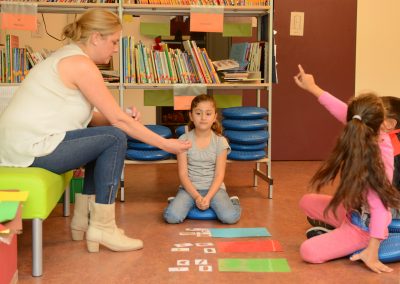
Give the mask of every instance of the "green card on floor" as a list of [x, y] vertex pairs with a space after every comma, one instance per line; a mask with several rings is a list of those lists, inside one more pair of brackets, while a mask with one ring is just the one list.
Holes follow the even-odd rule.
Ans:
[[280, 258], [252, 258], [254, 259], [248, 258], [227, 258], [223, 259], [218, 259], [218, 267], [220, 272], [290, 272], [290, 268], [288, 264], [286, 259]]

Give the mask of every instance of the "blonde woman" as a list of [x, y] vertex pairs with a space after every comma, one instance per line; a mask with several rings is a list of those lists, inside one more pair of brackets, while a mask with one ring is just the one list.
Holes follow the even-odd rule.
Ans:
[[[107, 64], [118, 49], [122, 26], [119, 17], [115, 14], [104, 9], [93, 9], [86, 12], [74, 22], [67, 25], [63, 30], [63, 35], [69, 42], [31, 70], [19, 88], [5, 111], [0, 118], [0, 165], [18, 167], [40, 167], [59, 174], [81, 166], [85, 165], [85, 177], [83, 193], [77, 195], [74, 214], [71, 224], [73, 240], [82, 240], [85, 232], [89, 252], [99, 252], [99, 243], [115, 251], [128, 251], [143, 248], [142, 240], [129, 238], [115, 225], [115, 197], [124, 161], [126, 149], [126, 135], [130, 136], [169, 152], [178, 154], [190, 148], [190, 142], [163, 138], [150, 131], [139, 122], [140, 113], [133, 109], [133, 118], [122, 111], [105, 85], [101, 73], [95, 64]], [[90, 207], [90, 226], [88, 217]]]

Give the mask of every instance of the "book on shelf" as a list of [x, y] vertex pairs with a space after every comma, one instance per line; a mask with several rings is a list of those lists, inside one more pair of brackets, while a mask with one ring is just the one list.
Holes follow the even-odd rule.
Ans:
[[166, 5], [177, 5], [181, 6], [196, 5], [205, 6], [203, 5], [212, 6], [233, 6], [237, 7], [244, 6], [269, 6], [269, 0], [128, 0], [128, 3], [133, 4]]
[[215, 61], [212, 62], [218, 72], [219, 71], [234, 69], [238, 69], [240, 67], [239, 63], [235, 60], [231, 59], [225, 59], [221, 60]]
[[123, 58], [122, 63], [122, 70], [121, 70], [123, 75], [122, 77], [124, 82], [129, 83], [136, 82], [136, 62], [135, 58], [134, 37], [132, 36], [122, 37], [122, 54]]
[[[232, 59], [212, 61], [205, 48], [199, 48], [195, 41], [187, 40], [182, 42], [184, 50], [169, 48], [167, 44], [162, 42], [160, 44], [161, 48], [147, 47], [144, 43], [140, 42], [134, 43], [132, 38], [124, 38], [122, 42], [123, 55], [122, 70], [121, 70], [124, 83], [134, 83], [151, 84], [155, 83], [168, 84], [174, 84], [179, 83], [188, 84], [192, 83], [215, 84], [220, 84], [222, 75], [224, 83], [230, 80], [238, 80], [259, 81], [261, 78], [238, 77], [238, 74], [234, 75], [218, 74], [222, 71], [240, 71], [238, 62]], [[248, 73], [253, 72], [257, 72], [260, 70], [246, 70]], [[258, 60], [258, 55], [251, 55]], [[253, 50], [260, 50], [256, 46]], [[248, 54], [253, 54], [251, 49]], [[261, 68], [256, 63], [256, 68]]]
[[206, 83], [206, 80], [202, 69], [200, 65], [199, 59], [198, 59], [194, 50], [189, 40], [183, 41], [183, 45], [185, 50], [191, 58], [191, 60], [193, 63], [197, 74], [200, 80], [200, 83]]
[[229, 59], [232, 59], [239, 63], [239, 69], [244, 70], [246, 69], [249, 63], [247, 59], [249, 44], [248, 42], [243, 42], [239, 43], [232, 43], [229, 55]]
[[265, 42], [258, 41], [256, 42], [251, 42], [233, 43], [230, 51], [229, 58], [234, 60], [238, 62], [240, 66], [239, 69], [242, 70], [253, 71], [251, 72], [261, 71], [261, 63], [264, 58], [264, 55], [263, 51], [265, 46]]
[[258, 83], [264, 80], [261, 77], [261, 72], [259, 71], [251, 72], [253, 71], [237, 70], [231, 71], [227, 70], [222, 72], [222, 78], [224, 82], [235, 82], [252, 83], [250, 82], [257, 83]]
[[104, 81], [110, 83], [118, 83], [119, 81], [119, 75], [117, 71], [111, 70], [100, 70], [101, 73]]
[[25, 47], [27, 51], [29, 61], [32, 65], [32, 67], [47, 58], [52, 52], [46, 49], [47, 48], [40, 49], [42, 50], [34, 51], [33, 48], [29, 45], [25, 45]]
[[31, 66], [30, 65], [26, 49], [19, 46], [19, 37], [15, 35], [6, 34], [5, 39], [5, 45], [1, 48], [0, 53], [0, 61], [1, 65], [0, 74], [0, 82], [5, 83], [20, 83], [25, 77], [28, 73]]

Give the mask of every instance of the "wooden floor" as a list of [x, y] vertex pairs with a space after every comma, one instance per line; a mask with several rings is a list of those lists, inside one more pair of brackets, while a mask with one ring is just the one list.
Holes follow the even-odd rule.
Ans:
[[[380, 275], [370, 272], [361, 262], [353, 263], [345, 258], [318, 265], [307, 264], [300, 259], [298, 249], [305, 237], [304, 233], [309, 227], [304, 216], [298, 207], [298, 200], [307, 190], [307, 182], [318, 166], [319, 162], [273, 162], [272, 171], [274, 182], [274, 190], [273, 199], [267, 199], [267, 184], [260, 180], [258, 188], [253, 188], [252, 163], [238, 164], [229, 164], [227, 168], [226, 183], [230, 195], [239, 195], [243, 209], [242, 217], [238, 224], [227, 226], [215, 221], [198, 221], [186, 220], [182, 225], [168, 225], [163, 222], [162, 211], [166, 205], [166, 198], [175, 194], [178, 182], [176, 165], [128, 165], [125, 172], [126, 178], [126, 199], [124, 203], [117, 202], [117, 223], [128, 235], [143, 239], [144, 249], [134, 252], [116, 253], [102, 247], [99, 253], [88, 253], [84, 241], [75, 242], [71, 240], [69, 226], [71, 217], [62, 217], [62, 206], [58, 207], [44, 223], [44, 275], [39, 278], [31, 278], [31, 222], [24, 222], [24, 232], [18, 239], [19, 283], [133, 283], [137, 284], [190, 283], [280, 283], [400, 283], [400, 264], [390, 264], [394, 272]], [[228, 253], [204, 254], [202, 250], [193, 249], [189, 252], [171, 252], [172, 245], [179, 243], [215, 242], [230, 240], [205, 237], [182, 236], [178, 234], [188, 228], [218, 228], [221, 227], [266, 227], [272, 235], [269, 239], [278, 240], [283, 246], [283, 252], [244, 253]], [[292, 272], [275, 273], [219, 272], [217, 262], [219, 258], [286, 258]], [[177, 259], [190, 259], [189, 272], [169, 272], [167, 268], [176, 266]], [[206, 258], [214, 270], [211, 272], [200, 272], [193, 262], [197, 258]], [[242, 240], [252, 240], [246, 237]]]

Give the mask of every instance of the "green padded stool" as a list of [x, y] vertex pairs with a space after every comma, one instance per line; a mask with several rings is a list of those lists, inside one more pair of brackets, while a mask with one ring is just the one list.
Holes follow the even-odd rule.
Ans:
[[5, 167], [0, 167], [0, 189], [5, 190], [12, 190], [29, 191], [28, 199], [23, 203], [22, 212], [22, 219], [32, 219], [32, 276], [41, 276], [43, 272], [43, 261], [42, 250], [43, 246], [42, 235], [42, 223], [49, 215], [54, 208], [65, 191], [64, 200], [64, 216], [69, 216], [69, 205], [70, 201], [69, 188], [70, 181], [72, 177], [72, 170], [66, 173], [61, 175], [56, 174], [41, 168], [37, 168], [31, 167], [27, 168]]

